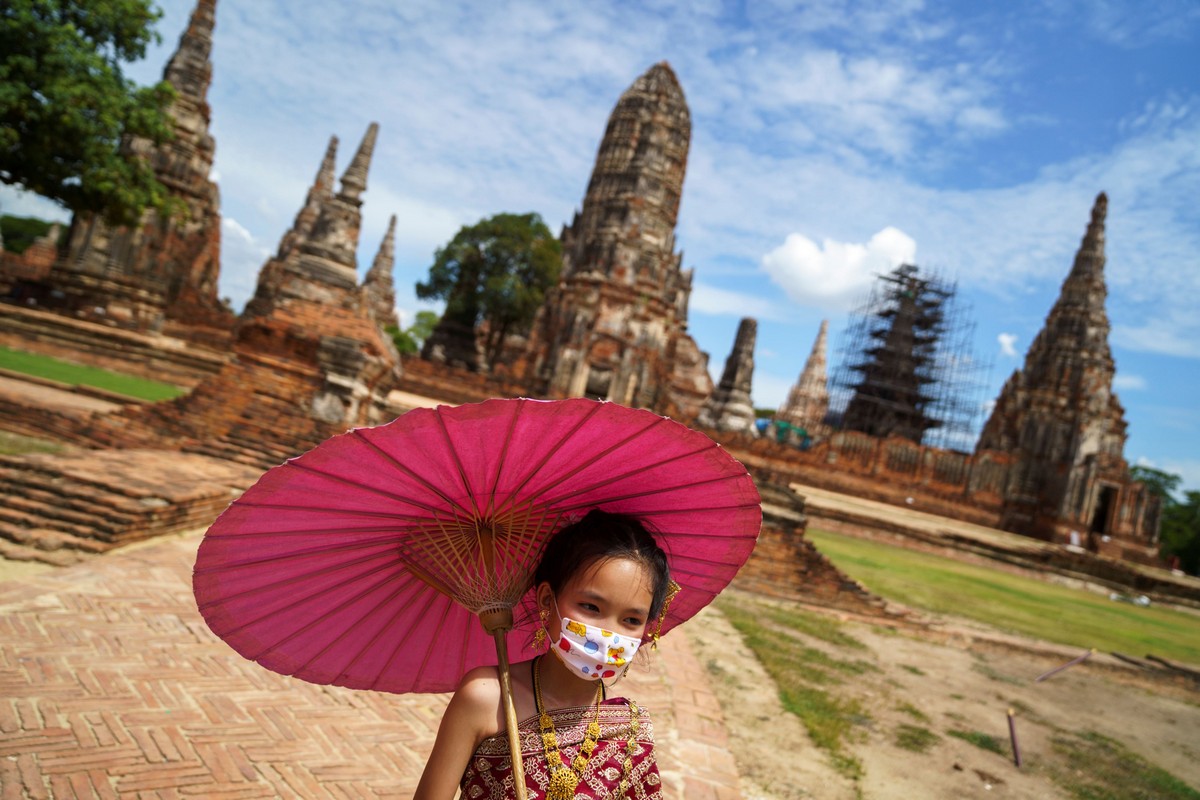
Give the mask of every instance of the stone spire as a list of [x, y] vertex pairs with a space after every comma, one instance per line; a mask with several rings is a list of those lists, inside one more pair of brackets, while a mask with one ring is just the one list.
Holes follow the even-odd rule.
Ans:
[[342, 177], [341, 186], [339, 197], [351, 202], [357, 202], [366, 187], [369, 168], [379, 127], [377, 123], [371, 122], [355, 155]]
[[357, 287], [356, 254], [361, 222], [361, 193], [365, 190], [370, 162], [378, 130], [378, 123], [371, 122], [351, 163], [343, 174], [340, 191], [323, 205], [307, 241], [300, 243], [299, 248], [303, 255], [299, 263], [308, 266], [311, 278], [333, 284], [341, 288]]
[[[1107, 196], [1102, 192], [1096, 199], [1089, 224], [1070, 271], [1044, 325], [1031, 344], [1022, 369], [1010, 376], [982, 433], [978, 449], [1023, 450], [1035, 456], [1065, 463], [1077, 462], [1088, 455], [1103, 452], [1119, 457], [1123, 449], [1125, 425], [1121, 408], [1111, 388], [1116, 369], [1108, 341], [1110, 327], [1105, 308], [1106, 288], [1104, 279]], [[1058, 430], [1054, 436], [1039, 430], [1047, 425]]]
[[393, 272], [394, 262], [394, 238], [397, 218], [392, 215], [384, 238], [363, 283], [366, 303], [380, 327], [400, 326], [395, 309], [395, 296]]
[[567, 278], [577, 273], [596, 272], [630, 285], [641, 278], [666, 289], [678, 274], [681, 257], [673, 254], [674, 236], [687, 161], [691, 129], [690, 112], [676, 75], [665, 61], [652, 66], [623, 93], [612, 113], [598, 152], [581, 211], [564, 238], [564, 272]]
[[330, 137], [326, 151], [313, 183], [308, 192], [303, 206], [297, 214], [292, 226], [281, 239], [276, 258], [284, 259], [299, 242], [307, 239], [311, 233], [324, 203], [332, 197], [335, 177], [335, 163], [339, 137], [335, 135]]
[[1027, 352], [1023, 367], [1008, 378], [980, 437], [976, 452], [991, 450], [1015, 455], [1006, 500], [1009, 511], [1009, 528], [1023, 525], [1053, 537], [1062, 533], [1053, 526], [1107, 533], [1117, 522], [1118, 486], [1131, 482], [1123, 453], [1127, 427], [1124, 411], [1112, 389], [1115, 367], [1108, 341], [1110, 327], [1105, 308], [1105, 223], [1108, 197], [1102, 192], [1095, 200], [1087, 230], [1059, 296]]
[[77, 214], [72, 222], [65, 258], [53, 271], [48, 281], [66, 297], [66, 304], [102, 309], [104, 321], [142, 330], [159, 330], [167, 319], [180, 323], [182, 336], [189, 330], [214, 329], [226, 335], [234, 317], [218, 300], [220, 233], [219, 192], [211, 177], [216, 144], [209, 132], [211, 113], [206, 98], [212, 75], [211, 54], [216, 0], [199, 0], [175, 51], [164, 70], [164, 79], [176, 89], [176, 96], [167, 110], [174, 122], [174, 138], [159, 145], [144, 139], [128, 139], [122, 146], [152, 163], [158, 179], [166, 186], [179, 213], [166, 220], [153, 210], [147, 211], [138, 227], [114, 229], [92, 214]]
[[798, 381], [791, 389], [784, 405], [778, 410], [775, 419], [806, 431], [811, 438], [825, 433], [824, 419], [827, 413], [829, 400], [827, 372], [827, 342], [828, 320], [822, 320], [818, 334]]
[[725, 364], [723, 375], [717, 387], [697, 418], [697, 424], [720, 431], [755, 433], [755, 414], [750, 395], [754, 368], [753, 352], [756, 338], [757, 322], [752, 318], [743, 318], [739, 325], [733, 348]]
[[164, 72], [164, 77], [180, 94], [193, 98], [205, 98], [211, 80], [212, 66], [210, 61], [215, 21], [216, 0], [199, 0], [191, 15], [188, 27], [183, 34], [178, 48], [169, 61]]
[[563, 270], [559, 286], [550, 293], [529, 339], [528, 357], [535, 381], [550, 396], [594, 396], [692, 419], [713, 389], [707, 370], [707, 358], [687, 333], [687, 311], [693, 273], [681, 268], [682, 256], [675, 251], [675, 231], [690, 144], [691, 122], [687, 104], [675, 72], [664, 61], [649, 68], [621, 96], [608, 120], [580, 212], [562, 232]]

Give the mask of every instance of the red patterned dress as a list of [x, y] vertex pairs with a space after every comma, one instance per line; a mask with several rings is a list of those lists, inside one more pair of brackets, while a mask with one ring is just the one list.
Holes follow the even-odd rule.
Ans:
[[[630, 770], [627, 775], [623, 768], [629, 749], [631, 729], [630, 702], [623, 698], [612, 698], [600, 703], [598, 718], [602, 733], [575, 790], [575, 796], [597, 800], [628, 798], [632, 800], [662, 800], [660, 780], [654, 753], [652, 724], [648, 712], [639, 707], [637, 731], [634, 736]], [[472, 756], [461, 783], [461, 800], [511, 800], [515, 797], [507, 733], [503, 731], [482, 741]], [[534, 716], [521, 722], [518, 727], [528, 798], [534, 800], [545, 798], [550, 779], [538, 718]], [[577, 755], [588, 725], [596, 713], [594, 706], [550, 710], [564, 766]], [[627, 787], [622, 794], [617, 793], [623, 779]]]

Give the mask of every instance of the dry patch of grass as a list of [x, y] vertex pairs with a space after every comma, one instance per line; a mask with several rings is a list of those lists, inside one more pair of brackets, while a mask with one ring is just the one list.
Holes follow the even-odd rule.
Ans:
[[1188, 786], [1167, 772], [1133, 753], [1119, 742], [1094, 732], [1087, 732], [1071, 734], [1065, 732], [1053, 738], [1053, 749], [1064, 758], [1065, 763], [1051, 768], [1050, 773], [1054, 781], [1078, 800], [1200, 800], [1200, 792]]

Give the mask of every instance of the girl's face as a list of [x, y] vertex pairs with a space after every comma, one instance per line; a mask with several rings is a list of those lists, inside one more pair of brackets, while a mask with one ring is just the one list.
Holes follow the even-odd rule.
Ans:
[[550, 620], [555, 627], [549, 632], [557, 638], [560, 621], [555, 617], [564, 617], [628, 636], [637, 639], [641, 639], [647, 625], [652, 598], [651, 578], [648, 569], [639, 562], [623, 558], [601, 559], [586, 568], [566, 584], [555, 598], [557, 609], [550, 605]]

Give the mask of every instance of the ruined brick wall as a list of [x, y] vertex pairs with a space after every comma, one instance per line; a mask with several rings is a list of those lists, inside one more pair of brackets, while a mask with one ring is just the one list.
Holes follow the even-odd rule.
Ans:
[[522, 383], [447, 365], [430, 362], [414, 356], [402, 358], [402, 374], [397, 389], [454, 405], [477, 402], [496, 397], [532, 397], [526, 386]]
[[988, 453], [976, 456], [919, 445], [897, 437], [883, 440], [855, 432], [841, 432], [806, 450], [765, 438], [708, 430], [704, 431], [755, 472], [768, 475], [778, 482], [796, 482], [998, 528], [1004, 503], [995, 485], [1003, 481], [1011, 458], [1002, 454]]
[[856, 613], [877, 616], [885, 613], [883, 601], [839, 571], [805, 536], [807, 521], [803, 511], [803, 498], [788, 489], [759, 480], [758, 485], [763, 497], [763, 525], [755, 548], [747, 562], [739, 572], [733, 584], [737, 588], [766, 596], [831, 607]]

